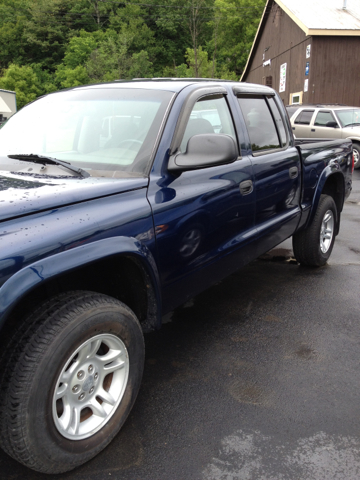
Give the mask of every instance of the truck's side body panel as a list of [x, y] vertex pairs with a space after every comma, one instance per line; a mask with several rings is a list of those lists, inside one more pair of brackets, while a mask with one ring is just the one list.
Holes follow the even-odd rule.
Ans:
[[[0, 274], [0, 301], [4, 320], [17, 302], [39, 284], [55, 276], [111, 255], [136, 255], [153, 276], [159, 312], [167, 312], [289, 237], [299, 228], [304, 228], [311, 222], [325, 184], [332, 175], [341, 175], [345, 196], [351, 191], [351, 142], [344, 141], [310, 144], [295, 148], [290, 125], [286, 115], [282, 112], [287, 139], [286, 147], [254, 154], [246, 122], [236, 94], [243, 94], [249, 87], [215, 82], [213, 87], [199, 87], [195, 82], [178, 89], [158, 144], [149, 178], [128, 179], [110, 182], [95, 179], [83, 181], [74, 179], [52, 186], [45, 181], [43, 187], [12, 175], [13, 188], [1, 192], [0, 199], [12, 198], [1, 212], [11, 220], [3, 220], [0, 241], [2, 255]], [[184, 130], [198, 96], [205, 97], [218, 91], [216, 98], [223, 97], [230, 113], [239, 150], [239, 158], [228, 164], [202, 168], [174, 174], [168, 170], [168, 163], [175, 140], [179, 143], [179, 132]], [[257, 86], [249, 93], [258, 97], [270, 93]], [[55, 208], [50, 208], [52, 200]]]
[[[120, 254], [129, 254], [138, 256], [147, 266], [148, 271], [157, 276], [156, 266], [152, 258], [155, 253], [155, 244], [151, 211], [146, 195], [146, 188], [123, 193], [47, 211], [25, 217], [15, 219], [2, 223], [2, 231], [0, 235], [1, 257], [0, 281], [2, 285], [0, 289], [0, 316], [4, 317], [23, 296], [41, 282], [46, 282], [51, 278], [109, 256]], [[22, 246], [21, 252], [16, 248], [15, 238]], [[160, 299], [160, 287], [157, 283], [158, 298]]]
[[[244, 195], [240, 191], [240, 185], [247, 181], [253, 181], [252, 164], [249, 158], [240, 158], [234, 163], [175, 174], [167, 172], [167, 146], [173, 142], [172, 134], [179, 128], [179, 116], [189, 96], [188, 92], [181, 92], [173, 107], [150, 178], [148, 197], [153, 210], [158, 252], [158, 263], [163, 289], [163, 312], [168, 311], [248, 262], [256, 256], [255, 237], [255, 195], [253, 189]], [[239, 144], [242, 138], [241, 124], [235, 123]], [[187, 117], [181, 121], [187, 122], [193, 103], [186, 110]], [[196, 98], [196, 87], [190, 96], [192, 103]]]

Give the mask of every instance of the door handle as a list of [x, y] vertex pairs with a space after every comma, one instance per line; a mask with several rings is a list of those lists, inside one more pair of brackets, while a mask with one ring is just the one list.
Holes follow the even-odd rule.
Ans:
[[293, 130], [295, 130], [295, 127], [292, 127]]
[[298, 174], [298, 168], [296, 167], [291, 167], [289, 170], [289, 175], [291, 179], [293, 179], [297, 178]]
[[316, 130], [315, 129], [311, 129], [311, 132], [315, 132]]
[[253, 192], [253, 182], [250, 180], [246, 180], [242, 182], [239, 184], [240, 192], [242, 195], [247, 195]]

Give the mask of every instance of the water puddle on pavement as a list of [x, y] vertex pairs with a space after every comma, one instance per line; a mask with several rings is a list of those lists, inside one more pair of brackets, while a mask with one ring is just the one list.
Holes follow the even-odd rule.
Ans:
[[338, 435], [331, 435], [324, 432], [319, 432], [311, 436], [290, 442], [274, 436], [264, 435], [260, 431], [247, 432], [240, 430], [222, 440], [219, 455], [211, 461], [203, 471], [202, 480], [325, 480], [358, 480], [360, 476], [360, 459], [359, 454], [360, 440], [354, 437]]

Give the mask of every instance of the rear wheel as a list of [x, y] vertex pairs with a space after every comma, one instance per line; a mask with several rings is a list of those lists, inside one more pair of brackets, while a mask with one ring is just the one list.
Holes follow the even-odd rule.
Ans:
[[0, 385], [2, 389], [0, 419], [1, 446], [7, 453], [20, 462], [35, 470], [48, 473], [61, 473], [72, 469], [91, 459], [109, 443], [122, 426], [134, 403], [140, 386], [144, 361], [144, 345], [141, 327], [133, 312], [122, 303], [110, 297], [90, 292], [74, 292], [56, 297], [45, 303], [26, 319], [8, 345], [2, 359], [3, 374]]
[[327, 261], [331, 254], [335, 239], [335, 232], [337, 221], [337, 209], [333, 198], [327, 195], [321, 195], [320, 201], [314, 218], [311, 224], [308, 228], [297, 233], [293, 237], [293, 249], [296, 260], [303, 265], [314, 266], [323, 266]]

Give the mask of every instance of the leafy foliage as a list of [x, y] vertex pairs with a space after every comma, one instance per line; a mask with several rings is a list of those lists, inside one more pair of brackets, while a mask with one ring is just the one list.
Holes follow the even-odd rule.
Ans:
[[138, 77], [165, 76], [190, 77], [208, 77], [238, 79], [245, 65], [266, 0], [147, 0], [146, 5], [137, 0], [124, 1], [116, 0], [0, 0], [0, 88], [16, 91], [19, 108], [38, 96], [55, 90], [84, 84]]
[[42, 91], [39, 79], [31, 66], [19, 66], [12, 63], [7, 70], [5, 75], [0, 80], [0, 88], [7, 90], [17, 91], [17, 103], [19, 108], [36, 99], [42, 92]]

